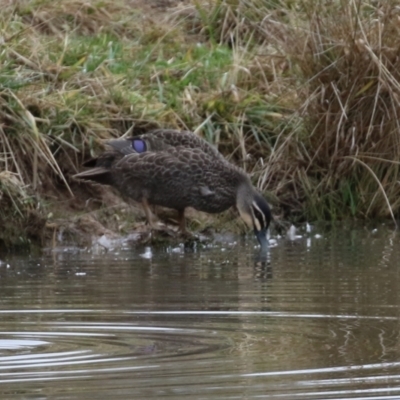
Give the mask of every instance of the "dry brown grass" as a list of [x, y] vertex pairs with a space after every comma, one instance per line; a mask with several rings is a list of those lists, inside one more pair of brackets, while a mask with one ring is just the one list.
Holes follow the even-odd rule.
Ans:
[[[320, 5], [311, 10], [307, 24], [296, 29], [298, 40], [287, 42], [288, 49], [304, 83], [298, 90], [302, 103], [300, 110], [307, 133], [294, 134], [292, 139], [301, 140], [301, 146], [295, 144], [297, 155], [287, 144], [281, 147], [277, 159], [291, 158], [296, 160], [289, 184], [303, 198], [308, 214], [315, 218], [341, 217], [347, 215], [370, 217], [393, 217], [399, 210], [399, 191], [398, 176], [400, 156], [399, 139], [399, 72], [396, 63], [400, 54], [397, 40], [400, 30], [398, 4], [378, 3], [377, 7], [356, 1], [339, 2], [330, 9]], [[333, 14], [336, 18], [328, 18]]]

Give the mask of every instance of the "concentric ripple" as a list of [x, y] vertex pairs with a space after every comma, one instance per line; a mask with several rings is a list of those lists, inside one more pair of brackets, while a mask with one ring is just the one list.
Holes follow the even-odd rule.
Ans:
[[[182, 329], [154, 325], [144, 326], [137, 323], [117, 322], [125, 313], [109, 312], [102, 310], [76, 310], [71, 313], [67, 310], [46, 310], [40, 317], [41, 322], [21, 321], [17, 323], [19, 331], [12, 331], [11, 326], [16, 324], [14, 312], [12, 322], [3, 321], [9, 313], [0, 313], [2, 319], [0, 337], [0, 383], [18, 382], [55, 380], [89, 378], [101, 379], [101, 375], [107, 375], [109, 380], [111, 375], [118, 376], [134, 371], [144, 371], [156, 368], [155, 362], [178, 357], [184, 359], [195, 354], [203, 356], [227, 347], [227, 340], [221, 335], [203, 330], [186, 328]], [[39, 315], [36, 310], [15, 313], [24, 320], [31, 316]], [[67, 321], [49, 321], [55, 315]], [[114, 322], [106, 322], [107, 318]]]

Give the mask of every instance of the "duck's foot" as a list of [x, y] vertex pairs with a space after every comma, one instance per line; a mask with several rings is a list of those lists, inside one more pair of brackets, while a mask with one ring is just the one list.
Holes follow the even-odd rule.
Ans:
[[190, 232], [185, 229], [184, 231], [179, 230], [179, 236], [183, 241], [184, 248], [187, 249], [193, 250], [197, 245], [197, 244], [199, 241], [198, 236]]
[[183, 242], [185, 249], [195, 249], [199, 244], [203, 244], [209, 242], [210, 242], [211, 238], [210, 237], [200, 233], [193, 233], [188, 231], [180, 232], [180, 236], [183, 240]]
[[142, 224], [135, 227], [135, 231], [136, 229], [140, 235], [140, 242], [145, 243], [153, 242], [154, 243], [161, 243], [170, 241], [172, 239], [177, 239], [180, 235], [179, 231], [175, 228], [171, 226], [165, 224], [161, 222], [153, 222], [151, 225], [146, 223], [147, 224]]
[[158, 221], [151, 224], [145, 223], [136, 224], [134, 227], [135, 231], [140, 235], [140, 242], [145, 244], [151, 242], [155, 243], [172, 242], [180, 241], [178, 242], [183, 243], [185, 248], [195, 248], [198, 243], [203, 243], [211, 239], [205, 235], [191, 232], [186, 229], [182, 231], [178, 226], [172, 226], [159, 221]]

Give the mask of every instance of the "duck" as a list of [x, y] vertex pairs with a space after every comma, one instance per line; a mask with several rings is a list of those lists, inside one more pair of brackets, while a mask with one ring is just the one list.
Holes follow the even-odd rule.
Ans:
[[204, 139], [192, 132], [167, 129], [156, 129], [140, 135], [109, 140], [106, 144], [110, 147], [97, 157], [87, 161], [82, 165], [89, 168], [75, 175], [73, 178], [115, 187], [122, 195], [142, 204], [148, 224], [154, 227], [154, 221], [150, 206], [155, 205], [177, 210], [179, 227], [182, 234], [186, 234], [185, 209], [189, 207], [211, 214], [220, 213], [230, 208], [236, 209], [243, 220], [254, 232], [263, 252], [268, 250], [267, 232], [272, 218], [271, 210], [267, 201], [252, 184], [250, 178], [245, 171], [226, 160], [218, 150]]

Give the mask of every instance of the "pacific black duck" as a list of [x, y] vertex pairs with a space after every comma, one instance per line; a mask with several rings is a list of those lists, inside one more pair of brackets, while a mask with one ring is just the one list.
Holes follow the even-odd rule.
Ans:
[[149, 205], [158, 205], [178, 210], [180, 230], [186, 232], [184, 213], [187, 207], [210, 213], [219, 213], [234, 206], [248, 226], [253, 228], [262, 250], [267, 250], [267, 230], [271, 220], [271, 212], [268, 204], [252, 185], [246, 173], [228, 162], [215, 148], [193, 133], [159, 129], [134, 137], [111, 140], [107, 142], [111, 149], [84, 164], [92, 169], [76, 174], [76, 178], [113, 186], [126, 196], [142, 203], [148, 222], [152, 225], [152, 216]]

